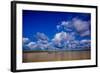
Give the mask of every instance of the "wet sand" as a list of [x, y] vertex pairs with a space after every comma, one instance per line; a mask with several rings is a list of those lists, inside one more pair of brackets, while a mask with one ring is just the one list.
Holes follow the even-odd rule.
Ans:
[[86, 51], [49, 51], [51, 52], [45, 51], [35, 51], [27, 52], [23, 52], [23, 61], [24, 63], [31, 62], [40, 62], [53, 61], [62, 61], [75, 60], [82, 60], [91, 59], [91, 55], [90, 50]]

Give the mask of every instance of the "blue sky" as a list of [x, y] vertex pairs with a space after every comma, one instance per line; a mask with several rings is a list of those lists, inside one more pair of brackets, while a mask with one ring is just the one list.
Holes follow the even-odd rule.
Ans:
[[[42, 38], [42, 39], [47, 37], [51, 40], [49, 41], [54, 40], [59, 40], [58, 42], [60, 43], [62, 40], [63, 38], [68, 37], [66, 38], [71, 37], [68, 39], [67, 40], [74, 38], [72, 37], [76, 37], [74, 39], [74, 41], [81, 41], [83, 42], [84, 40], [87, 41], [91, 40], [91, 27], [90, 29], [91, 25], [91, 14], [89, 13], [77, 13], [73, 12], [75, 13], [71, 12], [61, 12], [45, 11], [37, 11], [27, 10], [23, 10], [23, 36], [25, 42], [25, 40], [29, 40], [31, 41], [28, 45], [32, 44], [31, 46], [35, 44], [37, 42], [35, 38], [33, 37], [38, 33]], [[49, 44], [51, 43], [50, 41]], [[61, 37], [62, 39], [60, 39]], [[43, 39], [42, 41], [44, 41]], [[62, 35], [64, 36], [61, 36]]]
[[60, 24], [61, 21], [69, 21], [73, 19], [71, 18], [77, 17], [83, 20], [90, 20], [90, 14], [86, 13], [79, 13], [65, 12], [56, 12], [42, 11], [35, 11], [27, 10], [23, 10], [23, 37], [29, 37], [31, 39], [34, 37], [32, 36], [38, 32], [42, 32], [46, 34], [49, 38], [53, 38], [54, 34], [57, 32], [58, 32], [56, 28], [57, 25]]

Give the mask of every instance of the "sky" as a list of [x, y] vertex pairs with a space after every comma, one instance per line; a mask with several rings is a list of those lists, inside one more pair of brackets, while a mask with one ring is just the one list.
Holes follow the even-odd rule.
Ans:
[[23, 31], [23, 37], [26, 41], [25, 37], [26, 38], [28, 39], [26, 40], [30, 39], [32, 41], [36, 41], [34, 37], [37, 33], [42, 37], [46, 37], [50, 39], [50, 41], [52, 40], [56, 40], [54, 39], [58, 40], [59, 37], [59, 39], [63, 37], [61, 36], [60, 38], [60, 35], [66, 36], [66, 34], [68, 39], [68, 34], [71, 38], [71, 36], [76, 38], [74, 40], [82, 41], [85, 40], [91, 40], [91, 27], [90, 29], [91, 25], [91, 14], [89, 13], [82, 13], [76, 12], [78, 13], [73, 12], [75, 13], [71, 12], [61, 12], [45, 11], [41, 11], [27, 10], [23, 10], [23, 29], [22, 27]]
[[23, 10], [23, 37], [30, 37], [31, 40], [33, 36], [33, 35], [37, 33], [38, 32], [42, 32], [46, 34], [48, 36], [50, 37], [48, 38], [53, 38], [53, 36], [57, 31], [56, 27], [59, 23], [60, 24], [61, 21], [70, 21], [72, 18], [77, 17], [83, 20], [90, 20], [90, 14], [82, 13], [78, 13], [64, 12], [54, 12], [40, 11], [35, 11], [27, 10]]

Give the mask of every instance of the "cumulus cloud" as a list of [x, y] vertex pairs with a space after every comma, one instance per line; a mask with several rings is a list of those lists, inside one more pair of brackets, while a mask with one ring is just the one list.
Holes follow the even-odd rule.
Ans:
[[55, 34], [54, 38], [51, 40], [55, 41], [59, 41], [64, 40], [69, 41], [70, 40], [74, 40], [76, 38], [73, 36], [73, 32], [71, 35], [71, 33], [67, 33], [63, 31], [60, 32]]
[[90, 32], [91, 34], [90, 30], [86, 30], [88, 31], [85, 31], [81, 34], [79, 35], [83, 36], [87, 36], [91, 35]]
[[38, 48], [42, 50], [47, 50], [49, 42], [48, 43], [49, 39], [44, 33], [37, 32], [39, 33], [36, 34], [37, 42], [36, 40], [37, 45], [37, 49]]
[[46, 44], [34, 42], [30, 42], [30, 43], [26, 45], [30, 50], [47, 50], [48, 46], [49, 46], [48, 43]]
[[80, 44], [81, 48], [86, 49], [90, 49], [91, 45], [91, 40], [84, 39], [80, 41]]
[[74, 33], [68, 33], [63, 31], [61, 32], [60, 32], [56, 34], [55, 35], [53, 39], [52, 40], [53, 45], [57, 48], [62, 49], [66, 49], [71, 48], [70, 45], [71, 47], [71, 42], [75, 40], [75, 38]]
[[61, 25], [58, 25], [56, 26], [57, 30], [61, 30], [62, 29]]
[[73, 41], [73, 43], [71, 43], [71, 47], [69, 48], [76, 48], [78, 46], [79, 42], [77, 41]]
[[37, 40], [49, 40], [47, 36], [43, 33], [37, 32], [35, 37], [36, 37]]
[[79, 42], [81, 43], [91, 43], [91, 40], [84, 39]]
[[49, 42], [46, 40], [38, 40], [37, 43], [38, 48], [40, 48], [42, 50], [46, 50], [48, 48]]
[[88, 21], [84, 21], [80, 19], [74, 18], [73, 19], [73, 25], [77, 31], [81, 36], [89, 36], [90, 34], [90, 22]]
[[34, 42], [29, 40], [28, 38], [23, 38], [22, 40], [23, 44], [23, 48], [27, 50], [80, 50], [81, 48], [84, 49], [84, 47], [90, 47], [91, 45], [91, 41], [86, 39], [84, 39], [80, 41], [76, 39], [76, 35], [78, 34], [82, 37], [86, 36], [90, 36], [90, 22], [88, 21], [84, 21], [80, 19], [74, 18], [72, 20], [68, 21], [62, 21], [61, 24], [60, 24], [56, 26], [57, 30], [61, 30], [59, 32], [55, 33], [54, 37], [50, 40], [46, 34], [38, 32], [36, 33], [35, 38], [36, 40]]
[[30, 42], [29, 38], [25, 38], [23, 37], [22, 39], [22, 43], [25, 44], [29, 43]]
[[53, 41], [61, 41], [63, 39], [67, 39], [67, 33], [62, 31], [63, 32], [56, 33], [54, 37]]
[[22, 39], [23, 45], [23, 49], [26, 50], [46, 50], [48, 47], [49, 42], [47, 41], [49, 40], [47, 36], [43, 33], [37, 32], [35, 36], [35, 37], [37, 40], [33, 42], [34, 41], [29, 41], [29, 39], [28, 38], [24, 38]]
[[87, 21], [83, 21], [79, 19], [73, 19], [73, 24], [77, 31], [84, 31], [89, 29], [89, 25]]
[[71, 19], [73, 20], [67, 21], [61, 21], [61, 23], [55, 27], [57, 27], [57, 30], [68, 32], [72, 32], [76, 30], [77, 31], [79, 35], [84, 37], [85, 36], [89, 36], [91, 32], [90, 31], [90, 21], [88, 20], [89, 21], [84, 21], [80, 19], [76, 18]]
[[31, 42], [28, 44], [26, 45], [31, 49], [36, 49], [37, 45], [35, 42]]
[[23, 50], [30, 50], [30, 48], [26, 45], [30, 43], [30, 42], [29, 38], [27, 38], [23, 37], [22, 40], [22, 44]]
[[71, 21], [62, 21], [60, 25], [57, 25], [57, 28], [58, 30], [69, 31], [69, 32], [73, 30], [72, 26], [73, 26]]

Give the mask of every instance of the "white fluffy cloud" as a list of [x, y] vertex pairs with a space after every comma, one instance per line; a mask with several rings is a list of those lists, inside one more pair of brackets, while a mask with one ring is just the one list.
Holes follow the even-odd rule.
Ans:
[[54, 41], [62, 41], [63, 40], [67, 41], [74, 40], [76, 38], [73, 36], [73, 32], [71, 35], [71, 33], [67, 33], [63, 31], [60, 32], [56, 34], [55, 35], [53, 39], [51, 40]]
[[77, 31], [84, 31], [89, 29], [89, 25], [87, 21], [83, 21], [79, 19], [74, 19], [73, 22], [73, 24]]
[[67, 39], [67, 33], [62, 31], [63, 32], [56, 33], [54, 37], [53, 41], [61, 41], [63, 39]]
[[[79, 32], [79, 35], [83, 37], [86, 36], [90, 35], [91, 31], [90, 33], [90, 25], [89, 21], [85, 21], [75, 18], [73, 19], [71, 20], [73, 21], [62, 21], [60, 25], [57, 25], [57, 29], [60, 30], [62, 30], [57, 33], [55, 33], [54, 38], [50, 40], [49, 40], [48, 36], [43, 33], [37, 32], [35, 36], [37, 40], [33, 42], [28, 39], [29, 38], [24, 38], [22, 39], [23, 45], [23, 46], [26, 50], [30, 49], [28, 50], [69, 50], [76, 49], [76, 50], [81, 47], [81, 48], [85, 46], [88, 47], [90, 47], [91, 42], [90, 40], [86, 40], [86, 39], [80, 41], [76, 40], [75, 36], [76, 34], [76, 32], [77, 31], [78, 34]], [[73, 30], [73, 29], [76, 30], [76, 31], [74, 31]]]
[[91, 43], [91, 40], [84, 39], [79, 42], [81, 43]]
[[71, 21], [62, 21], [60, 25], [57, 25], [57, 29], [60, 30], [68, 31], [72, 31], [73, 30], [72, 27], [73, 26]]
[[86, 36], [90, 35], [90, 25], [89, 21], [85, 21], [75, 18], [73, 20], [73, 24], [75, 28], [77, 31], [78, 32], [79, 32], [81, 36]]
[[86, 49], [90, 49], [91, 45], [91, 40], [84, 39], [80, 41], [81, 48]]
[[37, 40], [49, 40], [47, 36], [43, 33], [37, 32], [35, 38], [36, 36]]
[[80, 41], [73, 39], [74, 35], [70, 35], [65, 32], [59, 32], [61, 33], [57, 33], [52, 41], [48, 42], [46, 40], [46, 43], [42, 43], [45, 41], [43, 40], [39, 40], [35, 42], [31, 42], [27, 44], [24, 45], [24, 48], [27, 50], [47, 50], [51, 51], [56, 50], [77, 50], [84, 49], [84, 47], [90, 47], [91, 41], [86, 39], [84, 39]]
[[[75, 39], [74, 34], [72, 33], [68, 33], [63, 31], [61, 32], [60, 32], [56, 34], [55, 35], [53, 39], [52, 40], [53, 45], [57, 48], [59, 49], [63, 49], [61, 48], [65, 49], [72, 48], [70, 47], [71, 45], [71, 41], [74, 41]], [[76, 43], [74, 42], [73, 42], [74, 44]]]
[[83, 36], [89, 36], [90, 34], [90, 21], [84, 21], [80, 19], [76, 18], [74, 18], [70, 21], [62, 21], [61, 24], [56, 26], [58, 30], [63, 31], [69, 32], [73, 32], [74, 29], [76, 29], [76, 30], [80, 35], [81, 36], [85, 37]]
[[29, 43], [30, 39], [29, 41], [29, 38], [22, 38], [22, 43], [25, 44]]
[[49, 46], [48, 43], [46, 44], [34, 42], [30, 42], [30, 43], [26, 45], [26, 46], [30, 48], [30, 50], [47, 50], [48, 46]]
[[26, 38], [23, 38], [23, 48], [26, 50], [44, 50], [48, 48], [48, 43], [49, 45], [48, 41], [48, 37], [43, 33], [38, 32], [35, 37], [36, 37], [37, 41], [33, 42], [28, 40], [30, 39]]
[[35, 42], [31, 42], [28, 44], [26, 45], [31, 49], [36, 49], [37, 45]]

